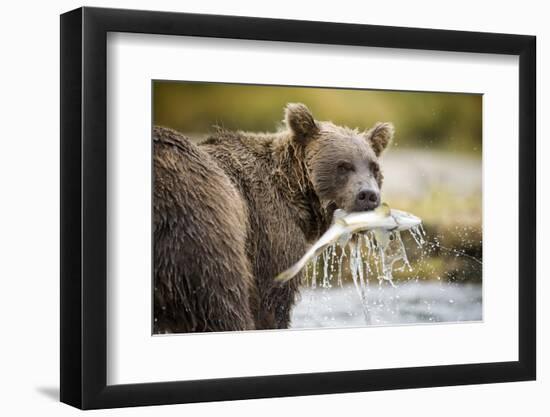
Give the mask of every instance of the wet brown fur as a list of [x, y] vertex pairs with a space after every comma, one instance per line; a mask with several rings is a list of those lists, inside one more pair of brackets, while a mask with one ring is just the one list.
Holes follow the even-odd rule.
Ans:
[[[290, 311], [295, 301], [299, 278], [281, 285], [273, 280], [276, 275], [296, 262], [307, 248], [308, 243], [318, 238], [328, 228], [335, 207], [348, 208], [350, 198], [344, 195], [371, 178], [381, 187], [382, 177], [379, 169], [373, 170], [379, 156], [391, 139], [393, 128], [388, 124], [379, 124], [369, 131], [361, 133], [326, 122], [316, 122], [306, 106], [299, 104], [288, 104], [285, 118], [286, 128], [276, 133], [264, 134], [218, 130], [200, 145], [195, 145], [177, 131], [159, 127], [154, 127], [154, 299], [155, 333], [286, 328], [290, 325]], [[336, 167], [342, 159], [355, 164], [357, 168], [338, 179]]]

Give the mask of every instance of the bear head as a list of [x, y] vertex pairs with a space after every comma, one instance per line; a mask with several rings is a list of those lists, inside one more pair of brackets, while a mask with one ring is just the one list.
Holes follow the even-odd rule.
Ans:
[[393, 124], [387, 123], [377, 123], [372, 128], [362, 132], [355, 129], [339, 126], [327, 121], [317, 121], [305, 105], [298, 103], [289, 103], [285, 110], [285, 122], [292, 136], [292, 140], [298, 148], [302, 146], [308, 178], [323, 207], [332, 211], [339, 208], [350, 212], [372, 210], [379, 206], [381, 199], [381, 190], [383, 178], [380, 166], [379, 158], [392, 140], [394, 132]]

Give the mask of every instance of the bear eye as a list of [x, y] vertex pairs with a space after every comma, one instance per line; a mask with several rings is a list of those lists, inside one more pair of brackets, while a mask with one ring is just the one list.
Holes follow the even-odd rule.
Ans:
[[374, 162], [371, 162], [370, 167], [371, 172], [375, 175], [379, 173], [380, 172], [380, 168], [378, 164]]
[[339, 174], [344, 174], [346, 173], [354, 170], [354, 166], [351, 163], [343, 161], [343, 162], [338, 163], [337, 168]]

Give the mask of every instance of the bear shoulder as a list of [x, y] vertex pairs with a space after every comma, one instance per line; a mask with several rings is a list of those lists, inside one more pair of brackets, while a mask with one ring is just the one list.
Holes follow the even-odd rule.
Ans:
[[241, 143], [245, 137], [244, 132], [227, 130], [216, 126], [214, 132], [210, 133], [207, 138], [200, 143], [202, 145], [216, 145], [232, 143]]
[[179, 132], [173, 129], [160, 126], [154, 126], [152, 134], [153, 141], [157, 144], [162, 144], [175, 146], [183, 150], [188, 150], [189, 146], [189, 140], [186, 136]]

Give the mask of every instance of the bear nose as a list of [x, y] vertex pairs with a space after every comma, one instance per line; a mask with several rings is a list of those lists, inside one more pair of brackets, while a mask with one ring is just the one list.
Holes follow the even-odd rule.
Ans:
[[380, 200], [380, 196], [378, 192], [373, 190], [365, 189], [360, 191], [357, 195], [356, 200], [356, 210], [359, 211], [372, 210], [379, 206]]

